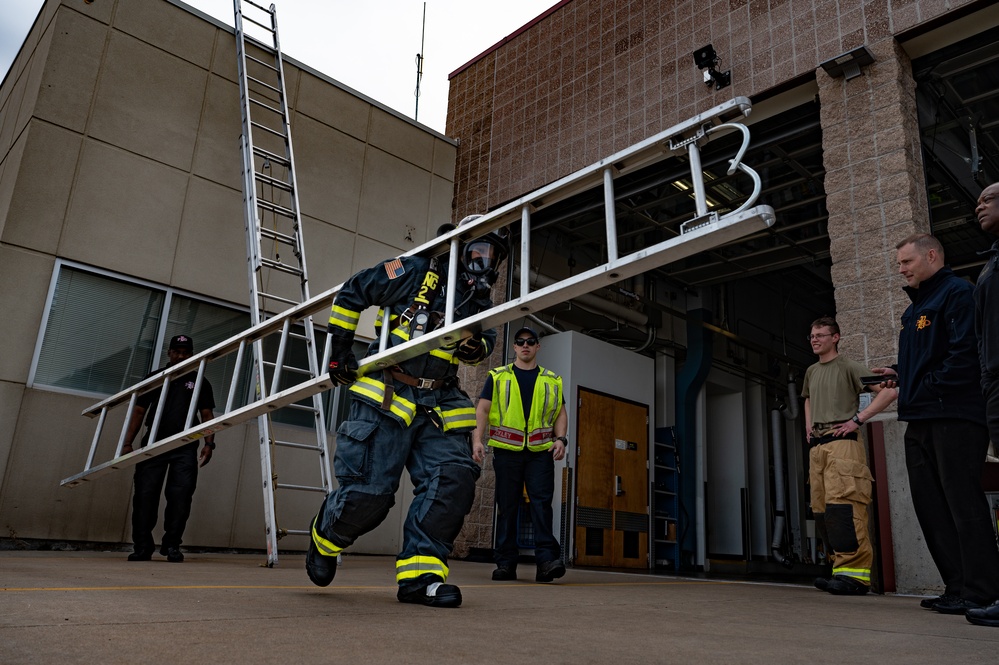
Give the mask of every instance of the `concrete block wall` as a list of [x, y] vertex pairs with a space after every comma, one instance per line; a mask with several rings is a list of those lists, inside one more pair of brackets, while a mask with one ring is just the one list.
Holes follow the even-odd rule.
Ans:
[[[245, 307], [248, 300], [239, 149], [240, 121], [235, 42], [232, 31], [175, 0], [47, 0], [0, 90], [0, 311], [0, 335], [9, 342], [0, 361], [0, 537], [127, 542], [131, 472], [120, 473], [73, 490], [58, 487], [60, 479], [82, 472], [95, 423], [79, 415], [94, 400], [26, 385], [56, 259], [65, 259]], [[455, 143], [292, 59], [285, 59], [286, 86], [290, 103], [312, 294], [323, 292], [357, 271], [420, 245], [451, 217]], [[194, 546], [264, 547], [256, 423], [250, 423], [220, 434], [217, 455], [202, 477], [185, 543]], [[303, 513], [302, 527], [315, 512], [317, 502], [312, 496], [287, 500]], [[398, 541], [402, 520], [397, 518], [384, 542]], [[373, 550], [394, 553], [396, 545]]]

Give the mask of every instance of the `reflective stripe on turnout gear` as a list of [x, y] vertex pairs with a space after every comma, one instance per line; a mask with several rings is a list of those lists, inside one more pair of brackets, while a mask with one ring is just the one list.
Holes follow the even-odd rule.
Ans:
[[[361, 377], [350, 387], [350, 391], [365, 398], [377, 406], [381, 405], [385, 397], [386, 386], [384, 382], [368, 377]], [[412, 423], [416, 413], [416, 404], [400, 396], [393, 391], [392, 399], [388, 410], [400, 419], [407, 427]]]
[[475, 407], [463, 407], [447, 410], [435, 409], [441, 417], [444, 431], [461, 428], [474, 428], [476, 425]]
[[314, 519], [311, 531], [312, 538], [317, 548], [323, 556], [337, 556], [344, 548], [339, 547], [319, 534], [316, 529], [316, 523], [318, 520], [318, 515]]
[[425, 574], [432, 574], [441, 578], [441, 581], [446, 581], [449, 570], [447, 565], [440, 559], [430, 556], [418, 556], [397, 560], [396, 566], [397, 574], [397, 583], [417, 578]]
[[330, 326], [341, 328], [352, 333], [356, 331], [359, 322], [360, 312], [353, 311], [339, 306], [334, 303], [332, 307], [329, 322]]
[[863, 581], [870, 585], [871, 569], [865, 569], [842, 567], [838, 568], [833, 568], [832, 573], [834, 575], [844, 575]]

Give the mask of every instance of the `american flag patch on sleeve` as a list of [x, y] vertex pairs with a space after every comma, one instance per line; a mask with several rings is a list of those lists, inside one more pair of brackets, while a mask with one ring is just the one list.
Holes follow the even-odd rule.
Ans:
[[404, 274], [405, 270], [401, 259], [397, 258], [392, 261], [384, 263], [384, 268], [389, 279], [394, 279]]

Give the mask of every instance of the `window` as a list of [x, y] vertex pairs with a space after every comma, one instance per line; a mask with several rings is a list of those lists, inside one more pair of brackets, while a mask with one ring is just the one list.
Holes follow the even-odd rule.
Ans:
[[[169, 338], [182, 333], [193, 337], [198, 353], [236, 335], [251, 326], [249, 312], [165, 287], [129, 279], [110, 273], [58, 261], [43, 327], [28, 385], [35, 388], [48, 388], [66, 392], [103, 397], [120, 392], [166, 364]], [[207, 364], [206, 377], [212, 384], [218, 414], [225, 407], [237, 356], [233, 352]], [[305, 373], [288, 367], [308, 368], [307, 345], [300, 334], [290, 336], [279, 391], [306, 379]], [[312, 428], [314, 423], [311, 411], [283, 407], [272, 414], [273, 421]], [[233, 408], [245, 405], [253, 385], [253, 363], [247, 356], [243, 362]], [[278, 336], [270, 336], [264, 340], [264, 351], [267, 362], [267, 387], [271, 385], [272, 369], [278, 346]], [[328, 412], [333, 390], [322, 396]], [[311, 409], [312, 399], [308, 398], [298, 403]], [[317, 341], [321, 347], [326, 337], [317, 333]]]
[[[167, 347], [171, 336], [182, 333], [189, 334], [195, 341], [197, 351], [201, 351], [249, 327], [250, 320], [247, 312], [191, 297], [175, 290], [134, 281], [61, 262], [57, 268], [36, 361], [29, 386], [61, 389], [68, 392], [105, 396], [127, 389], [167, 362]], [[212, 383], [217, 404], [222, 406], [232, 378], [234, 358], [221, 358], [206, 367], [206, 377]]]

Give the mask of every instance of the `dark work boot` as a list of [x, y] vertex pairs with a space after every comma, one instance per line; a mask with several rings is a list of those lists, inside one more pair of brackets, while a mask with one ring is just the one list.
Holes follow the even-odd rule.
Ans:
[[151, 561], [152, 549], [136, 547], [133, 552], [128, 555], [127, 560], [130, 561]]
[[184, 561], [184, 555], [177, 546], [163, 546], [160, 551], [161, 555], [165, 556], [168, 562], [178, 563]]
[[868, 593], [869, 587], [861, 582], [847, 575], [834, 575], [828, 582], [826, 591], [834, 595], [864, 595]]
[[332, 582], [335, 576], [337, 568], [337, 556], [326, 556], [321, 554], [314, 541], [310, 538], [309, 548], [306, 559], [306, 568], [309, 579], [317, 586], [326, 587]]
[[506, 566], [500, 565], [492, 572], [492, 581], [511, 581], [517, 579], [516, 566]]
[[969, 609], [966, 613], [966, 618], [971, 624], [994, 627], [999, 627], [999, 601], [996, 602], [986, 607]]
[[399, 602], [407, 603], [420, 604], [433, 607], [450, 608], [459, 607], [462, 601], [462, 596], [458, 586], [437, 582], [425, 585], [400, 586], [397, 595]]
[[556, 560], [541, 563], [537, 564], [536, 582], [550, 582], [565, 575], [566, 569], [562, 559], [554, 559]]

